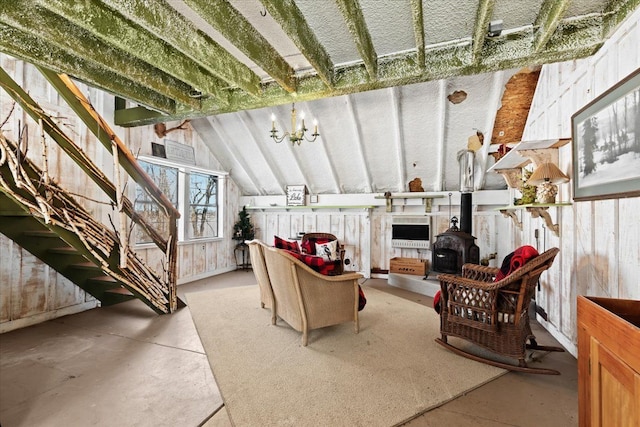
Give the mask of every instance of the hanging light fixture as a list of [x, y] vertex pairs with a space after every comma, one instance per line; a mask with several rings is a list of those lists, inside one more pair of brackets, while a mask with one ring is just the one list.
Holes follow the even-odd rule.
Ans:
[[272, 128], [270, 132], [270, 135], [276, 143], [280, 143], [287, 137], [289, 137], [290, 143], [300, 145], [303, 140], [306, 140], [313, 143], [319, 135], [317, 120], [314, 120], [314, 132], [310, 135], [314, 138], [310, 139], [305, 135], [308, 130], [305, 126], [304, 116], [304, 112], [300, 112], [301, 124], [297, 123], [295, 104], [292, 104], [291, 117], [291, 131], [285, 133], [280, 137], [278, 137], [278, 131], [276, 126], [274, 113], [271, 117], [272, 121]]

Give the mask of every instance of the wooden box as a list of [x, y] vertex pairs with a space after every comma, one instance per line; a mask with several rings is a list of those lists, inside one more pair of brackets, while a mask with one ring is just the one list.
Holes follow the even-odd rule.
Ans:
[[428, 265], [428, 261], [423, 259], [411, 258], [395, 257], [390, 259], [390, 273], [408, 274], [415, 275], [424, 276], [426, 273]]
[[578, 382], [579, 426], [640, 426], [640, 301], [579, 296], [577, 303], [578, 337]]

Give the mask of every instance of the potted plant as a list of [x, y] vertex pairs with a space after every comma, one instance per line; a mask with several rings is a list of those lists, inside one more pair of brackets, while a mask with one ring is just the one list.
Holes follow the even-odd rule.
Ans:
[[240, 242], [241, 243], [245, 241], [254, 239], [255, 233], [255, 229], [251, 221], [249, 214], [244, 206], [238, 215], [239, 217], [238, 221], [234, 225], [234, 230], [232, 238]]

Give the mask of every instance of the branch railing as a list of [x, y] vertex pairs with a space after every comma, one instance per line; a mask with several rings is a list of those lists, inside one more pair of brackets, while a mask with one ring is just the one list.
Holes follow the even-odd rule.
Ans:
[[[157, 247], [165, 254], [166, 260], [165, 272], [166, 276], [165, 281], [167, 297], [167, 312], [174, 312], [178, 307], [177, 292], [177, 221], [180, 216], [179, 212], [140, 166], [130, 151], [95, 110], [73, 82], [66, 76], [59, 76], [51, 71], [39, 69], [56, 88], [89, 128], [110, 152], [116, 156], [119, 164], [137, 184], [141, 186], [169, 219], [169, 230], [168, 237], [164, 237], [143, 217], [135, 212], [134, 205], [131, 200], [122, 194], [122, 189], [112, 183], [108, 178], [74, 142], [64, 133], [53, 119], [0, 67], [0, 85], [58, 145], [98, 186], [123, 213], [146, 232]], [[113, 173], [119, 174], [117, 167]]]

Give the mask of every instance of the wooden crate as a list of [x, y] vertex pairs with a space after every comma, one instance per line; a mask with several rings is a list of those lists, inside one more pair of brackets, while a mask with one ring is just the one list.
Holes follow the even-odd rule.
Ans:
[[424, 259], [395, 257], [390, 259], [390, 268], [389, 272], [392, 273], [406, 274], [424, 276], [426, 273], [428, 266], [428, 261]]

